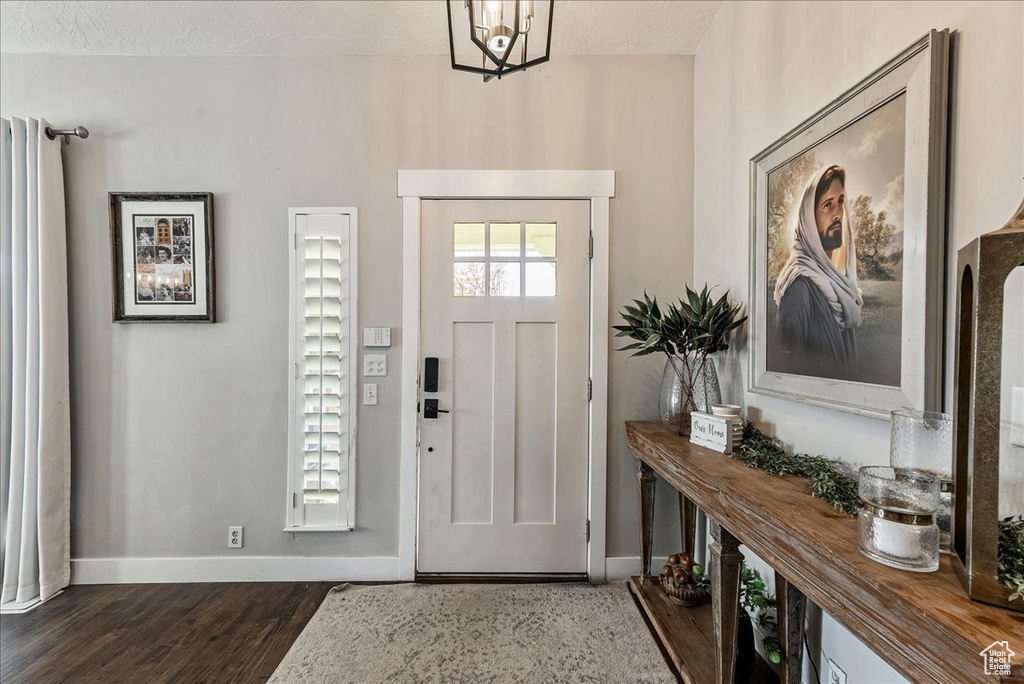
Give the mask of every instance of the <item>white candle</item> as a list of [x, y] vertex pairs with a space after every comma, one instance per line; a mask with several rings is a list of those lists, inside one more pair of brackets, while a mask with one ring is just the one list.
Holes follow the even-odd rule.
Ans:
[[875, 546], [881, 553], [898, 558], [913, 559], [920, 555], [920, 527], [883, 519], [872, 516], [872, 535]]

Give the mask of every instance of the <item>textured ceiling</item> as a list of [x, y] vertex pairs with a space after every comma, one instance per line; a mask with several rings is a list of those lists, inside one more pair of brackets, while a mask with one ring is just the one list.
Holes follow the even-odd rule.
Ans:
[[[440, 55], [447, 54], [447, 24], [444, 0], [234, 1], [70, 1], [4, 0], [0, 5], [0, 51], [7, 53], [49, 53], [119, 55]], [[552, 54], [694, 54], [721, 4], [720, 0], [667, 2], [647, 0], [558, 0], [555, 5]]]

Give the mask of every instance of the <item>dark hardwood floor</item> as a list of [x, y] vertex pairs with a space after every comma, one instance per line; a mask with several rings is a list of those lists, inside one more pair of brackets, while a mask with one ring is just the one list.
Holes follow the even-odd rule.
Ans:
[[0, 616], [0, 680], [5, 684], [40, 684], [76, 682], [149, 684], [172, 682], [193, 683], [266, 682], [334, 583], [221, 583], [195, 584], [73, 586], [29, 614]]

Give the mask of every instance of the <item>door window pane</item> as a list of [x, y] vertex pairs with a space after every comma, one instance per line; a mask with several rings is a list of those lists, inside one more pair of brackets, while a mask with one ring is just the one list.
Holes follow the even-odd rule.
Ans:
[[453, 267], [453, 296], [486, 296], [485, 286], [486, 266], [485, 262], [454, 262]]
[[552, 297], [556, 295], [556, 262], [528, 262], [525, 266], [526, 273], [525, 294], [529, 297]]
[[520, 265], [517, 261], [512, 263], [491, 263], [490, 292], [491, 296], [520, 296], [521, 292], [520, 285]]
[[454, 256], [459, 257], [483, 257], [485, 253], [485, 231], [483, 223], [454, 223]]
[[556, 223], [527, 223], [525, 228], [526, 244], [526, 257], [556, 257]]
[[490, 257], [521, 257], [521, 227], [519, 223], [503, 223], [491, 222], [490, 227]]

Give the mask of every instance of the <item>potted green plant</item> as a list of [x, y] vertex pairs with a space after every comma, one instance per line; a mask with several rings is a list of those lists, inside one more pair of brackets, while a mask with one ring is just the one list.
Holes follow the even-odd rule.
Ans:
[[650, 298], [645, 291], [643, 300], [635, 300], [620, 312], [624, 324], [615, 326], [616, 337], [626, 337], [635, 340], [619, 350], [633, 350], [633, 357], [663, 352], [667, 358], [661, 398], [661, 410], [663, 421], [678, 421], [679, 434], [688, 436], [690, 427], [690, 412], [694, 410], [709, 411], [711, 404], [721, 402], [721, 397], [717, 374], [710, 357], [714, 353], [728, 349], [728, 336], [748, 318], [740, 315], [741, 305], [730, 303], [727, 292], [717, 299], [712, 296], [712, 291], [706, 284], [699, 293], [685, 286], [685, 298], [662, 309], [656, 298]]
[[781, 660], [781, 646], [777, 617], [772, 613], [776, 610], [777, 601], [775, 595], [767, 593], [765, 584], [756, 571], [752, 570], [744, 563], [741, 568], [740, 589], [740, 603], [743, 608], [740, 612], [737, 645], [737, 657], [736, 682], [748, 682], [755, 667], [757, 654], [754, 642], [753, 627], [755, 620], [762, 634], [762, 643], [767, 658], [773, 663], [778, 664]]

